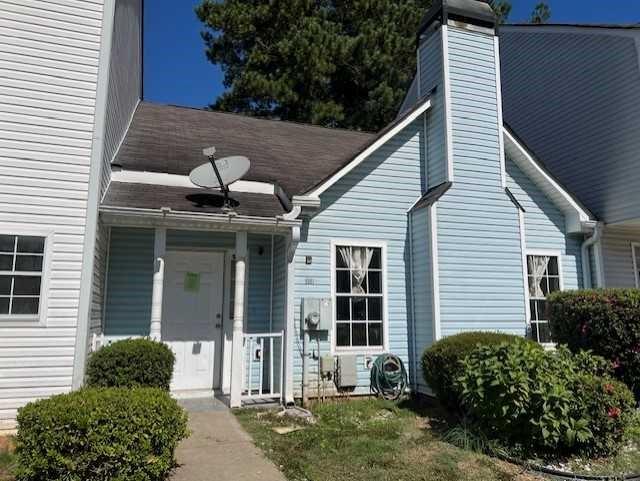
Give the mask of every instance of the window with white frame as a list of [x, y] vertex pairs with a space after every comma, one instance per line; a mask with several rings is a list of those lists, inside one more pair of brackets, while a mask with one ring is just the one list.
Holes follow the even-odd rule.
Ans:
[[384, 316], [385, 302], [383, 284], [383, 251], [380, 246], [350, 245], [343, 244], [334, 246], [335, 270], [334, 274], [336, 327], [335, 332], [336, 349], [362, 348], [382, 349], [384, 344]]
[[551, 336], [547, 314], [547, 303], [546, 298], [550, 293], [561, 290], [561, 281], [559, 260], [558, 256], [550, 255], [527, 255], [527, 266], [530, 310], [531, 314], [531, 333], [534, 340], [540, 343], [549, 343], [553, 342]]
[[0, 235], [0, 318], [16, 319], [27, 318], [36, 318], [39, 314], [45, 247], [45, 237], [25, 235]]
[[633, 266], [635, 278], [636, 287], [640, 288], [640, 243], [632, 243]]

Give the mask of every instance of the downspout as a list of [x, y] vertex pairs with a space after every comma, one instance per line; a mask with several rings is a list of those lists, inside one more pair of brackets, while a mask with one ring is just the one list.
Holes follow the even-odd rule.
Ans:
[[593, 287], [602, 287], [603, 281], [601, 274], [601, 265], [600, 252], [598, 249], [594, 249], [595, 264], [598, 272], [596, 272], [596, 286], [593, 286], [592, 280], [589, 248], [595, 245], [601, 241], [604, 226], [602, 222], [597, 222], [592, 235], [583, 242], [581, 248], [581, 253], [583, 277], [583, 284], [584, 288]]
[[[291, 235], [287, 252], [287, 273], [286, 296], [287, 299], [284, 358], [283, 360], [285, 377], [284, 382], [283, 397], [284, 405], [294, 405], [293, 380], [293, 352], [295, 332], [295, 308], [294, 304], [295, 292], [295, 261], [294, 263], [295, 252], [300, 239], [300, 225], [291, 226]], [[278, 219], [289, 221], [296, 221], [302, 210], [301, 206], [295, 204], [291, 211], [285, 214], [278, 216]]]

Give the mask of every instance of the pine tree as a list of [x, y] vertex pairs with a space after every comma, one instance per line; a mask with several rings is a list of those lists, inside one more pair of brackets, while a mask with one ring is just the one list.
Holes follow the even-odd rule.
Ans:
[[[211, 107], [216, 109], [323, 125], [377, 131], [394, 118], [415, 72], [416, 64], [416, 32], [422, 17], [431, 4], [431, 0], [203, 0], [195, 12], [206, 28], [202, 33], [208, 59], [223, 69], [225, 91]], [[495, 0], [492, 5], [502, 20], [508, 16], [511, 4], [504, 0]]]

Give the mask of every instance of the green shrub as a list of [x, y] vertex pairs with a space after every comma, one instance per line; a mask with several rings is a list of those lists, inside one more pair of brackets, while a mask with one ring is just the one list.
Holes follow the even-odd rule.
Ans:
[[611, 361], [615, 368], [615, 376], [625, 382], [636, 394], [640, 399], [640, 289], [608, 289], [602, 290], [567, 291], [553, 293], [549, 298], [549, 307], [550, 325], [553, 337], [559, 343], [566, 344], [572, 351], [576, 352], [582, 349], [587, 349]]
[[187, 416], [166, 391], [154, 388], [108, 388], [104, 389], [85, 389], [32, 403], [19, 410], [16, 449], [18, 460], [16, 475], [17, 481], [104, 481], [108, 480], [129, 481], [152, 481], [165, 479], [174, 465], [174, 451], [179, 441], [187, 435]]
[[[457, 381], [462, 396], [464, 408], [474, 421], [491, 437], [535, 451], [541, 450], [568, 453], [609, 454], [619, 447], [626, 428], [630, 425], [633, 410], [632, 395], [628, 388], [606, 376], [606, 361], [588, 353], [573, 355], [564, 347], [554, 351], [545, 351], [528, 342], [519, 342], [477, 347], [462, 363], [465, 372]], [[594, 371], [605, 376], [593, 374]]]
[[578, 395], [576, 400], [581, 404], [577, 408], [583, 410], [583, 416], [588, 419], [593, 438], [583, 449], [591, 456], [605, 455], [616, 452], [624, 440], [626, 432], [633, 427], [635, 412], [634, 396], [625, 384], [609, 377], [601, 377], [588, 374], [582, 374], [576, 380], [575, 391]]
[[460, 405], [460, 393], [456, 388], [455, 380], [463, 374], [461, 361], [479, 345], [495, 345], [504, 342], [512, 342], [523, 338], [514, 335], [492, 332], [466, 332], [447, 337], [435, 343], [424, 351], [422, 358], [422, 370], [424, 378], [442, 404], [451, 409], [457, 409]]
[[90, 356], [87, 369], [87, 386], [92, 387], [157, 387], [165, 390], [169, 390], [175, 359], [173, 352], [165, 344], [147, 339], [125, 339], [101, 348]]

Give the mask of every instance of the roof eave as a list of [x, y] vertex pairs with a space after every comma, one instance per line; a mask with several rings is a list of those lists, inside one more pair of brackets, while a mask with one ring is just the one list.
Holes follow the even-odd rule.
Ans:
[[521, 142], [508, 127], [504, 125], [503, 130], [505, 141], [505, 151], [509, 157], [558, 207], [566, 215], [566, 227], [568, 233], [583, 233], [583, 223], [595, 220], [595, 216], [586, 209], [575, 196], [562, 186], [558, 180], [539, 162], [522, 141]]

